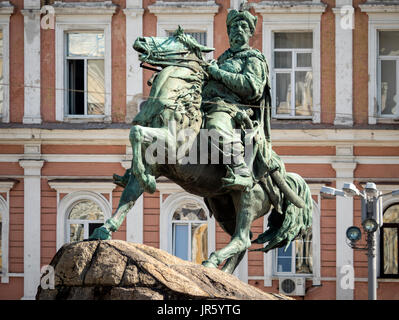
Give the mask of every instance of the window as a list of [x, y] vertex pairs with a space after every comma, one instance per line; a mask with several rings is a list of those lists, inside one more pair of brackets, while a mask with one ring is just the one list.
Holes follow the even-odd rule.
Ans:
[[293, 274], [304, 274], [308, 275], [313, 273], [312, 241], [312, 232], [310, 232], [296, 240], [292, 241], [285, 251], [285, 247], [276, 249], [276, 264], [275, 269], [277, 274], [282, 274], [286, 273]]
[[55, 51], [56, 109], [56, 121], [83, 122], [112, 122], [111, 111], [112, 89], [111, 85], [112, 75], [112, 47], [111, 30], [112, 18], [117, 6], [112, 4], [104, 6], [104, 2], [92, 2], [89, 7], [78, 2], [69, 3], [59, 2], [55, 7], [57, 19], [55, 25]]
[[204, 210], [202, 209], [201, 205], [195, 202], [187, 202], [177, 208], [174, 213], [172, 219], [172, 254], [182, 259], [191, 261], [200, 264], [208, 258], [208, 230], [207, 217]]
[[102, 211], [98, 205], [94, 201], [88, 200], [83, 200], [73, 204], [73, 205], [69, 213], [66, 225], [67, 229], [67, 236], [68, 242], [74, 242], [81, 241], [88, 238], [94, 230], [94, 229], [103, 225], [104, 221], [104, 215]]
[[378, 114], [381, 117], [390, 117], [399, 118], [399, 31], [379, 31], [378, 34], [379, 39], [378, 44], [378, 73], [379, 78], [378, 85], [378, 92], [379, 94], [378, 99], [379, 103]]
[[70, 116], [77, 115], [82, 116], [103, 116], [105, 113], [105, 84], [104, 55], [105, 45], [104, 32], [66, 32], [66, 74], [67, 78], [66, 82], [67, 91], [66, 98], [67, 114]]
[[[189, 35], [193, 37], [199, 44], [206, 46], [207, 44], [207, 33], [205, 32], [200, 32], [202, 31], [197, 32], [193, 31], [187, 31], [185, 30], [184, 32]], [[174, 31], [168, 31], [167, 34], [168, 36], [172, 36], [174, 33]]]
[[313, 110], [313, 80], [312, 63], [313, 41], [313, 36], [312, 32], [274, 32], [273, 72], [272, 76], [273, 82], [273, 115], [278, 118], [296, 117], [297, 118], [311, 118]]
[[399, 204], [393, 204], [385, 210], [383, 218], [383, 225], [380, 232], [380, 264], [380, 276], [384, 278], [399, 278], [399, 254], [398, 256], [399, 250]]
[[182, 188], [174, 183], [164, 182], [158, 184], [157, 187], [160, 192], [161, 203], [160, 208], [160, 249], [164, 250], [183, 259], [197, 263], [201, 263], [208, 258], [209, 254], [215, 251], [215, 221], [214, 217], [210, 217], [208, 209], [202, 198], [185, 192]]

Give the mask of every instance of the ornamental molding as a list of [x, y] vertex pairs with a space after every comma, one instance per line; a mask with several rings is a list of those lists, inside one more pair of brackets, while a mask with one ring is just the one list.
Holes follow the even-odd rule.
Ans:
[[149, 12], [156, 15], [187, 14], [216, 14], [219, 9], [219, 5], [215, 3], [215, 1], [192, 2], [188, 1], [180, 2], [171, 2], [157, 1], [155, 4], [148, 6]]
[[55, 1], [52, 6], [54, 9], [56, 15], [113, 15], [116, 11], [117, 5], [113, 4], [112, 1], [94, 2], [67, 2]]
[[295, 13], [296, 14], [322, 14], [328, 6], [326, 4], [315, 1], [294, 1], [296, 2], [290, 1], [263, 1], [258, 3], [251, 3], [251, 7], [253, 7], [257, 13], [266, 14], [274, 13], [283, 14]]
[[10, 16], [14, 11], [14, 6], [8, 1], [1, 1], [0, 4], [0, 15], [6, 15]]
[[373, 2], [369, 2], [362, 4], [360, 4], [359, 7], [361, 11], [369, 14], [370, 13], [385, 13], [390, 14], [395, 13], [399, 13], [399, 1], [387, 1], [382, 3], [381, 1], [377, 2], [378, 1], [371, 1]]

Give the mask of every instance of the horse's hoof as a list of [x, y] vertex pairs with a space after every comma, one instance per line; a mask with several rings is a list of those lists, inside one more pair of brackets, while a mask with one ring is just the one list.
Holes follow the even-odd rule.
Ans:
[[103, 226], [100, 227], [95, 229], [92, 234], [89, 238], [89, 240], [110, 240], [111, 238], [111, 231], [105, 227]]
[[206, 267], [213, 268], [217, 268], [217, 265], [212, 262], [208, 260], [206, 260], [202, 262], [202, 265]]

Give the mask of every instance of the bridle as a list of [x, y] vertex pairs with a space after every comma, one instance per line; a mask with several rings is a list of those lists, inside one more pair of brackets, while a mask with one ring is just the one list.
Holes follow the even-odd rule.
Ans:
[[[153, 46], [156, 50], [152, 50], [150, 46], [145, 42], [147, 53], [144, 59], [142, 57], [141, 60], [140, 67], [153, 71], [160, 72], [162, 69], [155, 68], [144, 64], [152, 64], [148, 61], [156, 61], [156, 64], [161, 66], [164, 68], [168, 66], [174, 66], [185, 67], [190, 69], [195, 72], [202, 72], [207, 74], [202, 66], [209, 65], [206, 61], [195, 57], [187, 57], [187, 55], [191, 54], [190, 50], [170, 51], [162, 51], [154, 39], [154, 37], [147, 37], [151, 39]], [[195, 62], [199, 64], [199, 69], [189, 64], [191, 62]]]

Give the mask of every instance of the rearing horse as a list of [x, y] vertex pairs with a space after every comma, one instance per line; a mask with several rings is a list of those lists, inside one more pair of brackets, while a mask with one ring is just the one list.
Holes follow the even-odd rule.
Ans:
[[[214, 50], [199, 44], [179, 27], [173, 36], [165, 38], [141, 37], [135, 41], [133, 48], [140, 53], [139, 60], [160, 68], [149, 81], [152, 86], [149, 99], [134, 120], [129, 136], [133, 153], [132, 168], [128, 169], [123, 177], [114, 175], [114, 182], [124, 188], [118, 207], [114, 215], [101, 227], [96, 229], [90, 239], [111, 239], [111, 233], [117, 231], [126, 215], [143, 192], [153, 193], [156, 189], [156, 177], [164, 176], [175, 182], [188, 192], [203, 197], [208, 207], [223, 230], [231, 236], [231, 240], [227, 246], [211, 254], [208, 260], [204, 261], [203, 266], [217, 267], [227, 260], [222, 269], [227, 272], [232, 273], [251, 244], [251, 226], [254, 220], [267, 214], [273, 206], [269, 188], [265, 180], [258, 181], [252, 189], [246, 192], [223, 189], [222, 178], [226, 176], [226, 166], [222, 164], [212, 164], [184, 163], [180, 161], [190, 150], [197, 154], [201, 152], [198, 145], [194, 143], [199, 135], [203, 118], [201, 108], [203, 84], [207, 77], [203, 67], [207, 64], [202, 57], [202, 53]], [[263, 251], [283, 246], [288, 246], [297, 235], [304, 232], [311, 224], [311, 200], [309, 188], [301, 177], [293, 173], [286, 173], [282, 162], [275, 153], [271, 151], [280, 165], [279, 180], [281, 203], [281, 210], [273, 209], [268, 221], [269, 228], [253, 242], [260, 243], [269, 243]], [[177, 140], [170, 124], [176, 125], [176, 132], [190, 132]], [[156, 146], [157, 160], [149, 156], [153, 154]], [[294, 204], [301, 200], [304, 205]]]

